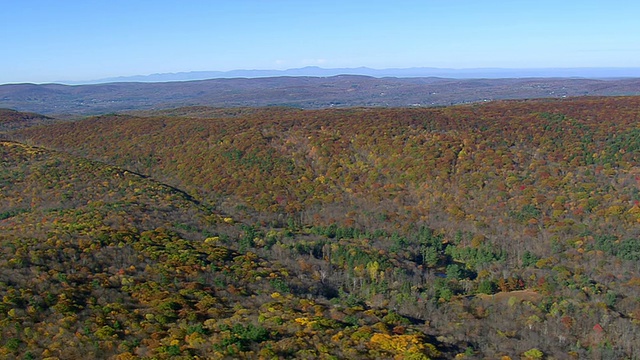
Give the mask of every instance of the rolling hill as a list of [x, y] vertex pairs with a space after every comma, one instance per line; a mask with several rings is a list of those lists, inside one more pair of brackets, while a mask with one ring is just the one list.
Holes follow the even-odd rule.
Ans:
[[285, 106], [309, 109], [362, 106], [373, 107], [428, 107], [506, 99], [558, 98], [580, 96], [640, 95], [640, 79], [611, 79], [603, 80], [568, 78], [478, 79], [414, 78], [376, 78], [364, 76], [343, 75], [330, 77], [279, 77], [216, 79], [196, 81], [152, 83], [115, 83], [73, 86], [56, 84], [16, 84], [0, 85], [0, 107], [40, 113], [47, 115], [58, 114], [92, 115], [137, 110], [159, 109], [186, 106], [238, 107], [266, 106]]

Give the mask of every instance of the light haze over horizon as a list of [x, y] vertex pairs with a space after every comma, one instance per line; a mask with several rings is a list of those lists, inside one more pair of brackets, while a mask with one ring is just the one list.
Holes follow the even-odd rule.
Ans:
[[197, 71], [227, 71], [237, 69], [284, 69], [318, 66], [326, 68], [400, 68], [423, 67], [450, 68], [527, 68], [640, 67], [640, 3], [626, 0], [586, 1], [517, 0], [509, 1], [428, 0], [420, 1], [295, 1], [291, 0], [177, 1], [156, 0], [122, 1], [69, 0], [65, 1], [26, 0], [4, 2], [0, 14], [0, 29], [3, 35], [3, 45], [0, 51], [0, 83], [74, 81], [92, 80], [112, 77]]

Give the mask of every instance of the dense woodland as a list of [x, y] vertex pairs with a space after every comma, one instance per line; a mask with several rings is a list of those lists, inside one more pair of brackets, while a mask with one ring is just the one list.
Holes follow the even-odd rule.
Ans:
[[639, 359], [640, 343], [640, 96], [499, 102], [437, 108], [366, 108], [307, 110], [288, 108], [186, 108], [131, 114], [110, 114], [66, 122], [9, 111], [0, 112], [0, 189], [0, 308], [0, 353], [3, 358], [25, 359], [86, 357], [123, 359], [262, 358], [354, 359], [361, 358], [434, 359], [462, 358], [547, 359]]

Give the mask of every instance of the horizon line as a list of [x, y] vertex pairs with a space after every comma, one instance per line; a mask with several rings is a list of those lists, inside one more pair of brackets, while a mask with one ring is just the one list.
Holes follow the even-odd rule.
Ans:
[[[61, 80], [49, 82], [12, 82], [0, 83], [0, 85], [24, 85], [28, 84], [39, 85], [86, 85], [125, 82], [134, 82], [149, 83], [191, 81], [231, 78], [261, 78], [285, 76], [294, 77], [327, 77], [343, 75], [350, 75], [376, 77], [419, 78], [435, 77], [457, 79], [480, 79], [484, 78], [497, 79], [536, 78], [580, 78], [595, 79], [618, 78], [640, 78], [640, 67], [602, 66], [566, 67], [478, 67], [452, 68], [423, 66], [405, 67], [374, 68], [365, 66], [353, 67], [339, 67], [327, 68], [314, 65], [283, 69], [260, 69], [200, 70], [124, 75], [86, 80]], [[632, 74], [615, 73], [603, 74], [582, 74], [578, 72], [631, 72]], [[326, 72], [323, 74], [317, 74], [291, 73], [306, 71]], [[572, 74], [544, 74], [544, 72], [575, 72]], [[498, 74], [489, 72], [512, 73], [511, 76], [499, 76], [509, 74]], [[169, 77], [188, 77], [190, 74], [196, 78], [178, 78], [173, 79]], [[417, 73], [430, 71], [435, 74]], [[392, 74], [388, 72], [397, 72], [397, 74]]]

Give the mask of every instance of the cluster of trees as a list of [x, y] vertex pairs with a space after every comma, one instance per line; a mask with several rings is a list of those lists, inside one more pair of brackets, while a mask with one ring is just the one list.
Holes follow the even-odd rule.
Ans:
[[[89, 300], [99, 290], [121, 299], [121, 320], [88, 326], [92, 333], [105, 327], [102, 338], [85, 339], [108, 353], [137, 357], [188, 356], [405, 357], [499, 356], [524, 357], [629, 357], [636, 353], [640, 320], [640, 166], [640, 97], [622, 97], [503, 102], [428, 109], [380, 109], [302, 110], [282, 108], [246, 109], [186, 108], [144, 115], [108, 115], [8, 132], [6, 137], [60, 152], [5, 141], [1, 183], [8, 199], [0, 210], [0, 221], [7, 249], [22, 249], [17, 257], [5, 251], [5, 283], [16, 290], [21, 287], [6, 281], [11, 272], [43, 265], [33, 260], [65, 263], [67, 284], [78, 284], [78, 296], [63, 299], [79, 322], [91, 322]], [[12, 330], [7, 354], [25, 354], [32, 344]], [[36, 316], [33, 324], [50, 321], [51, 309]], [[105, 291], [88, 285], [105, 278], [111, 286]], [[59, 281], [57, 272], [42, 281]], [[131, 328], [136, 320], [145, 326]]]

